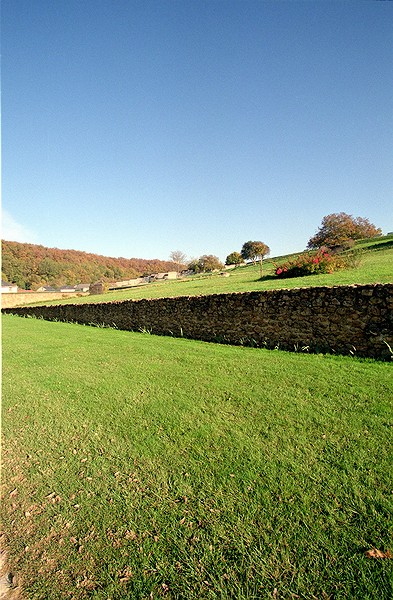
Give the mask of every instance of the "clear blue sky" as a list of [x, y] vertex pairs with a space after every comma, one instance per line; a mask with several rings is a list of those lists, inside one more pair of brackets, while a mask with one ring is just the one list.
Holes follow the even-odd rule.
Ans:
[[171, 250], [180, 249], [190, 258], [212, 253], [223, 259], [247, 240], [261, 240], [269, 245], [273, 256], [304, 249], [325, 215], [341, 211], [368, 218], [386, 233], [393, 230], [392, 184], [393, 180], [393, 3], [353, 1], [145, 0], [2, 0], [2, 24], [3, 238], [61, 248], [71, 248], [111, 256], [167, 259]]

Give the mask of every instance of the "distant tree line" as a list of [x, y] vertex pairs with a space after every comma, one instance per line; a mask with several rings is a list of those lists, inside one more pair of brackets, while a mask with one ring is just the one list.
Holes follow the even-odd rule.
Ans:
[[[249, 241], [244, 243], [241, 252], [233, 252], [227, 256], [225, 263], [227, 266], [240, 264], [248, 260], [255, 262], [259, 261], [260, 265], [261, 275], [262, 277], [262, 259], [270, 253], [270, 249], [265, 243], [258, 241]], [[206, 272], [210, 272], [223, 269], [225, 267], [216, 255], [202, 255], [201, 257], [193, 259], [187, 265], [188, 269], [196, 273]], [[172, 252], [171, 257], [176, 253]]]
[[41, 245], [2, 241], [2, 280], [15, 283], [22, 289], [36, 289], [42, 285], [50, 285], [56, 287], [81, 283], [90, 283], [100, 280], [105, 282], [125, 280], [157, 272], [173, 271], [177, 268], [172, 261], [149, 260], [133, 258], [114, 258], [73, 250], [63, 250], [55, 248], [48, 248]]

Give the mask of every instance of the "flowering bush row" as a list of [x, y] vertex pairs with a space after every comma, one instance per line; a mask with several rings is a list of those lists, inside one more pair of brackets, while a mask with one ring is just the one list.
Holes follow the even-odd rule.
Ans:
[[316, 253], [305, 253], [280, 265], [275, 265], [275, 275], [281, 278], [302, 276], [314, 274], [322, 274], [331, 273], [340, 268], [345, 268], [345, 261], [342, 257], [336, 256], [332, 256], [327, 249], [322, 248]]

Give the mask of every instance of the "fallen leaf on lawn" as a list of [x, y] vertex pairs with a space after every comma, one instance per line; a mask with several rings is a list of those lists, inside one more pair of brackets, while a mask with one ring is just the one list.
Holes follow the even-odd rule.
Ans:
[[9, 497], [13, 497], [16, 496], [18, 492], [17, 488], [15, 488], [15, 489], [11, 491], [9, 495], [11, 496]]
[[133, 573], [129, 567], [125, 568], [123, 572], [119, 573], [121, 583], [125, 583], [129, 581], [133, 576]]
[[365, 552], [366, 557], [371, 558], [393, 558], [393, 557], [392, 553], [388, 550], [385, 552], [375, 548], [373, 548]]
[[186, 518], [184, 517], [180, 520], [180, 524], [184, 524], [186, 520]]
[[126, 531], [125, 534], [126, 539], [130, 539], [132, 540], [137, 539], [138, 536], [136, 532], [132, 530], [128, 530], [130, 531]]
[[78, 581], [76, 585], [77, 588], [83, 588], [87, 590], [94, 590], [96, 587], [96, 582], [88, 577], [83, 577], [85, 578], [81, 581]]

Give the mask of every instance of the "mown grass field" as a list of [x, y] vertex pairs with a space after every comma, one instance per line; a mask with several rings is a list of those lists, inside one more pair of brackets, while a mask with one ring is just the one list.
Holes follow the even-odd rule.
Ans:
[[392, 371], [391, 364], [346, 357], [297, 354], [229, 346], [7, 316], [3, 316], [3, 491], [2, 514], [11, 564], [23, 584], [24, 598], [45, 600], [70, 599], [266, 599], [274, 598], [388, 600], [393, 596], [391, 559], [367, 557], [367, 550], [392, 551]]
[[281, 257], [264, 260], [263, 279], [260, 278], [259, 265], [242, 266], [228, 271], [230, 277], [224, 277], [219, 274], [206, 274], [178, 280], [162, 281], [120, 291], [111, 291], [105, 294], [55, 300], [52, 304], [65, 303], [85, 303], [147, 298], [167, 297], [266, 290], [299, 287], [345, 285], [353, 284], [388, 283], [393, 282], [393, 236], [386, 236], [375, 240], [359, 242], [356, 246], [356, 250], [361, 252], [359, 266], [346, 270], [339, 270], [332, 274], [316, 275], [286, 279], [280, 279], [273, 276], [275, 263], [280, 264], [291, 257]]

